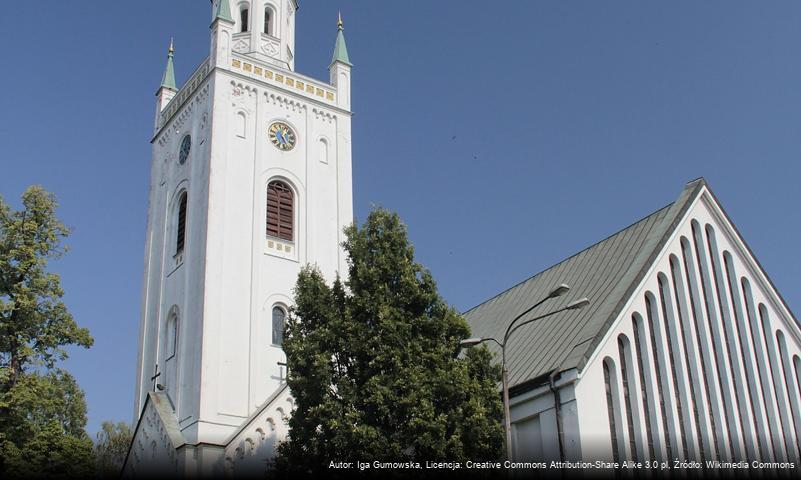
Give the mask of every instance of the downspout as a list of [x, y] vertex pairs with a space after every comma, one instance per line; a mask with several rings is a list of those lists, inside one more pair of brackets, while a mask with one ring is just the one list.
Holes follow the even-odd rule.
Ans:
[[559, 374], [558, 370], [554, 370], [549, 377], [549, 386], [554, 398], [554, 404], [557, 426], [557, 431], [560, 461], [565, 461], [563, 435], [563, 424], [561, 406], [561, 402], [559, 390], [555, 388], [555, 377]]

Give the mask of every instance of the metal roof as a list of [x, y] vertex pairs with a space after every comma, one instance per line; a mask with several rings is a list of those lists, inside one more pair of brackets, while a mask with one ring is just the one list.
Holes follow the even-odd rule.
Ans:
[[[581, 297], [588, 297], [592, 303], [583, 309], [563, 312], [525, 326], [510, 339], [507, 351], [507, 364], [510, 386], [519, 391], [533, 384], [539, 384], [544, 377], [555, 371], [561, 372], [575, 368], [580, 371], [637, 286], [694, 199], [706, 184], [702, 178], [689, 182], [676, 201], [602, 241], [582, 251], [471, 309], [464, 314], [474, 336], [501, 339], [509, 322], [563, 282], [572, 288], [568, 294], [547, 302], [532, 312], [531, 316], [556, 310]], [[490, 342], [489, 347], [500, 355], [500, 348]]]

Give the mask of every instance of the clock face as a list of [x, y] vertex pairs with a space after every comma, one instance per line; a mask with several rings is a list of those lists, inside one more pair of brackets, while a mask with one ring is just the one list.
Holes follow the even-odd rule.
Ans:
[[179, 162], [182, 166], [185, 163], [189, 155], [191, 148], [191, 138], [188, 134], [182, 140], [179, 152]]
[[296, 137], [291, 127], [282, 122], [275, 122], [269, 126], [269, 136], [272, 143], [278, 148], [283, 151], [291, 150], [295, 145], [296, 141]]

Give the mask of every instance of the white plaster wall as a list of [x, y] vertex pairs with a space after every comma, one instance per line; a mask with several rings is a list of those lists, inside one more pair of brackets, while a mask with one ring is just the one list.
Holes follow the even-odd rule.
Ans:
[[[303, 97], [223, 72], [217, 72], [211, 166], [207, 280], [203, 369], [204, 392], [201, 416], [208, 424], [208, 431], [200, 436], [223, 437], [239, 424], [278, 387], [286, 371], [277, 364], [286, 360], [281, 349], [271, 344], [271, 311], [274, 304], [291, 305], [292, 292], [300, 267], [307, 263], [316, 264], [330, 281], [345, 262], [341, 249], [342, 229], [352, 221], [352, 210], [349, 114], [309, 102]], [[295, 191], [296, 226], [292, 243], [266, 237], [266, 186], [273, 179], [285, 180]], [[269, 125], [276, 121], [286, 122], [296, 132], [297, 144], [291, 151], [282, 151], [272, 145], [267, 134]], [[319, 138], [332, 139], [327, 163], [320, 162]], [[291, 253], [267, 247], [270, 241], [291, 247]]]
[[[178, 418], [196, 417], [199, 373], [198, 365], [201, 324], [205, 240], [206, 180], [208, 169], [210, 113], [209, 102], [210, 84], [198, 88], [195, 95], [154, 139], [149, 202], [140, 346], [140, 358], [137, 375], [137, 396], [135, 418], [139, 416], [147, 392], [153, 390], [153, 375], [157, 363], [161, 374], [157, 382], [167, 387], [167, 391], [176, 407]], [[174, 374], [168, 382], [165, 367], [164, 327], [171, 307], [177, 307], [179, 314], [177, 352], [172, 367]], [[185, 247], [181, 255], [175, 256], [177, 202], [181, 191], [188, 191]], [[179, 146], [186, 133], [192, 136], [192, 145], [189, 157], [183, 166], [178, 161]]]
[[[353, 221], [350, 112], [334, 101], [341, 90], [273, 66], [256, 55], [248, 55], [248, 73], [268, 66], [278, 77], [297, 78], [297, 85], [250, 77], [231, 65], [241, 66], [245, 56], [232, 61], [230, 23], [217, 21], [212, 24], [210, 60], [204, 62], [158, 116], [153, 148], [149, 201], [135, 419], [139, 417], [157, 363], [162, 373], [158, 380], [174, 405], [177, 423], [188, 444], [222, 444], [280, 386], [286, 372], [278, 363], [286, 361], [281, 348], [272, 344], [272, 306], [292, 306], [292, 291], [302, 264], [315, 264], [331, 282], [346, 264], [342, 248], [343, 228]], [[266, 237], [266, 186], [274, 178], [290, 183], [295, 193], [295, 231], [292, 243]], [[278, 31], [285, 45], [294, 48], [294, 0], [266, 0], [276, 7]], [[269, 142], [268, 126], [277, 120], [290, 124], [296, 134], [297, 144], [291, 151], [280, 151]], [[185, 246], [182, 255], [175, 255], [177, 200], [184, 189], [188, 194]], [[170, 310], [180, 311], [176, 355], [166, 366], [165, 326]], [[192, 149], [185, 166], [178, 163], [179, 144], [188, 132], [192, 137]], [[252, 22], [261, 22], [262, 0], [251, 3]], [[232, 2], [232, 15], [237, 16], [236, 2]]]

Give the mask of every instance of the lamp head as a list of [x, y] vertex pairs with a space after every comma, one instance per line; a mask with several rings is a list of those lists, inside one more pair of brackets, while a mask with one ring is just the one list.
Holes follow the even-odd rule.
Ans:
[[575, 310], [583, 308], [590, 304], [590, 300], [587, 297], [580, 299], [573, 302], [569, 304], [564, 308], [567, 310]]
[[466, 339], [460, 341], [460, 346], [464, 348], [467, 347], [471, 347], [476, 345], [482, 342], [483, 338], [478, 337], [475, 337]]
[[558, 297], [565, 294], [566, 293], [570, 290], [570, 287], [566, 284], [561, 284], [553, 290], [552, 290], [548, 296], [548, 298], [553, 298]]

